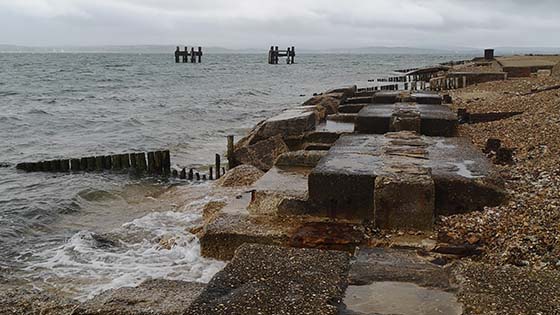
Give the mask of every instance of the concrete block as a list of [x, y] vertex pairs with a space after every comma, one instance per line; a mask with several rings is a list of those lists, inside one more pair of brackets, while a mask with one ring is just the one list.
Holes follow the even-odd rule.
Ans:
[[401, 101], [401, 92], [395, 91], [384, 91], [382, 92], [377, 92], [373, 97], [373, 103], [376, 104], [393, 104]]
[[389, 128], [391, 132], [408, 131], [413, 131], [419, 133], [421, 132], [421, 119], [420, 112], [413, 108], [409, 109], [405, 108], [398, 108], [393, 112], [390, 123], [390, 128]]
[[343, 104], [369, 104], [373, 103], [373, 97], [369, 96], [362, 96], [360, 97], [354, 97], [346, 99], [345, 103]]
[[289, 218], [280, 218], [269, 216], [251, 216], [247, 214], [224, 213], [220, 213], [208, 224], [204, 228], [203, 234], [200, 238], [201, 255], [220, 260], [230, 260], [233, 256], [236, 249], [246, 243], [272, 245], [285, 245], [289, 243], [290, 237], [299, 225]]
[[266, 139], [278, 135], [282, 136], [282, 138], [297, 137], [303, 136], [307, 132], [315, 129], [317, 120], [315, 112], [304, 109], [293, 109], [291, 110], [287, 110], [276, 116], [265, 121], [261, 128], [257, 131], [256, 138], [261, 139]]
[[344, 152], [331, 152], [327, 157], [323, 158], [319, 164], [311, 173], [308, 180], [309, 190], [309, 199], [314, 205], [309, 214], [323, 215], [336, 218], [356, 219], [358, 220], [369, 219], [373, 219], [373, 194], [374, 184], [376, 173], [375, 171], [377, 164], [382, 161], [378, 157], [370, 155]]
[[374, 197], [375, 219], [375, 225], [380, 228], [386, 229], [411, 228], [425, 230], [431, 230], [434, 220], [435, 198], [435, 189], [434, 182], [429, 174], [429, 170], [425, 169], [425, 175], [411, 174], [404, 172], [378, 176], [375, 182]]
[[414, 101], [419, 104], [440, 105], [441, 105], [443, 100], [442, 98], [439, 94], [427, 93], [413, 93], [411, 96]]
[[458, 126], [458, 117], [448, 106], [442, 105], [424, 105], [420, 104], [416, 106], [421, 116], [421, 135], [449, 137], [456, 135]]
[[383, 134], [389, 132], [390, 128], [392, 113], [393, 115], [394, 105], [388, 104], [380, 104], [378, 105], [370, 105], [365, 107], [359, 112], [357, 117], [355, 129], [357, 133], [378, 134]]
[[357, 103], [359, 104], [348, 104], [339, 106], [338, 110], [340, 114], [341, 113], [359, 113], [359, 111], [363, 109], [366, 106], [370, 104], [361, 103]]

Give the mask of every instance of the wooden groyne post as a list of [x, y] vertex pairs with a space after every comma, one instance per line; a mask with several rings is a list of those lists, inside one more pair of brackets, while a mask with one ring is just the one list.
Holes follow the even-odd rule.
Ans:
[[279, 58], [282, 57], [287, 57], [287, 64], [294, 64], [295, 62], [295, 47], [293, 46], [289, 47], [285, 50], [279, 50], [278, 46], [271, 46], [268, 55], [268, 63], [271, 64], [278, 64], [279, 62]]
[[34, 162], [26, 162], [17, 164], [16, 168], [23, 171], [30, 172], [95, 172], [112, 171], [117, 172], [130, 171], [137, 174], [158, 175], [169, 176], [171, 172], [170, 150], [157, 151], [145, 153], [133, 153], [104, 156], [103, 155], [69, 159], [62, 159]]
[[189, 56], [190, 58], [190, 62], [193, 63], [201, 63], [203, 53], [202, 51], [202, 47], [199, 46], [197, 51], [196, 49], [196, 52], [194, 47], [191, 47], [190, 53], [187, 46], [184, 47], [184, 51], [181, 51], [179, 46], [176, 47], [175, 56], [175, 61], [176, 63], [180, 63], [182, 59], [183, 64], [184, 63], [188, 63], [189, 61]]

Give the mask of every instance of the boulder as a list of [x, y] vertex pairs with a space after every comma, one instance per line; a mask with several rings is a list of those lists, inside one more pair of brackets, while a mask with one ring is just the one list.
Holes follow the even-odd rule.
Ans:
[[328, 91], [324, 94], [330, 94], [341, 93], [343, 94], [345, 98], [351, 97], [355, 96], [354, 95], [357, 91], [357, 87], [356, 85], [352, 85], [352, 86], [334, 89]]
[[289, 151], [288, 147], [282, 139], [282, 135], [277, 135], [261, 141], [248, 145], [239, 148], [234, 151], [234, 158], [237, 163], [251, 165], [263, 171], [267, 171], [272, 168], [277, 158], [282, 154]]
[[289, 152], [283, 154], [279, 156], [276, 162], [276, 166], [289, 167], [315, 167], [319, 162], [327, 153], [326, 151], [312, 151], [301, 150], [297, 151]]
[[327, 114], [331, 114], [336, 113], [341, 102], [341, 99], [335, 97], [331, 94], [327, 94], [329, 95], [322, 95], [316, 96], [310, 99], [303, 104], [303, 106], [315, 106], [319, 108], [323, 108], [325, 109]]
[[230, 170], [222, 177], [215, 183], [222, 187], [235, 187], [250, 186], [263, 176], [264, 172], [252, 165], [240, 165]]

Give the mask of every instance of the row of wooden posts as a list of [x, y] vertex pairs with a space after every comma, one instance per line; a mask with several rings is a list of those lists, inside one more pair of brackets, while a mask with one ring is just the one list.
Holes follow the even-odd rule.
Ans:
[[187, 46], [185, 46], [184, 51], [181, 51], [179, 46], [177, 46], [175, 53], [175, 61], [176, 63], [180, 63], [182, 59], [183, 64], [184, 63], [188, 63], [189, 61], [189, 56], [190, 58], [190, 62], [193, 63], [197, 63], [195, 62], [201, 63], [203, 53], [202, 51], [202, 47], [199, 46], [197, 51], [196, 52], [194, 47], [191, 47], [190, 53]]
[[[183, 168], [179, 170], [173, 170], [172, 175], [180, 179], [195, 180], [209, 180], [220, 179], [222, 175], [226, 174], [226, 168], [221, 166], [221, 157], [218, 153], [215, 156], [215, 164], [208, 169], [208, 174], [202, 174], [198, 172], [191, 168], [187, 171], [187, 168]], [[234, 135], [227, 135], [227, 149], [228, 165], [228, 169], [232, 169], [237, 166], [234, 157]]]
[[[187, 168], [177, 169], [171, 169], [170, 151], [167, 150], [144, 153], [134, 153], [100, 156], [95, 156], [71, 159], [63, 159], [34, 162], [26, 162], [17, 164], [16, 168], [23, 171], [30, 172], [94, 172], [113, 171], [117, 172], [128, 171], [132, 171], [139, 175], [145, 174], [150, 175], [158, 175], [178, 177], [179, 179], [198, 180], [208, 180], [218, 179], [226, 173], [226, 168], [221, 166], [221, 155], [215, 154], [215, 164], [209, 168], [208, 174], [202, 174], [191, 168], [187, 172]], [[227, 138], [228, 170], [237, 166], [233, 159], [234, 143], [234, 136], [230, 135]]]
[[28, 172], [90, 172], [113, 171], [134, 171], [139, 174], [147, 173], [153, 175], [161, 175], [168, 176], [170, 173], [170, 154], [169, 150], [144, 153], [133, 153], [102, 156], [93, 156], [80, 158], [51, 160], [36, 162], [26, 162], [17, 164], [15, 168]]
[[202, 174], [191, 167], [187, 172], [187, 168], [183, 168], [180, 170], [172, 170], [172, 176], [181, 179], [186, 179], [191, 181], [194, 180], [209, 180], [220, 179], [226, 172], [226, 168], [221, 166], [221, 156], [218, 154], [216, 154], [215, 159], [215, 165], [209, 167], [208, 174]]
[[[375, 86], [358, 89], [359, 92], [364, 92], [385, 91], [389, 90], [391, 91], [395, 90], [399, 90], [400, 87], [399, 84], [390, 84], [392, 85]], [[422, 81], [415, 81], [413, 82], [409, 82], [411, 83], [405, 82], [403, 85], [403, 89], [406, 90], [418, 91], [419, 90], [425, 90], [428, 86], [426, 82]]]
[[394, 70], [394, 72], [405, 73], [406, 73], [418, 70], [418, 68], [412, 68], [408, 69], [404, 69]]
[[282, 57], [287, 57], [287, 64], [294, 64], [295, 62], [295, 46], [289, 47], [285, 50], [279, 50], [279, 46], [271, 46], [268, 55], [268, 63], [271, 64], [278, 64], [279, 62], [279, 58]]
[[370, 82], [376, 82], [374, 81], [381, 82], [409, 82], [407, 83], [418, 81], [423, 81], [428, 82], [431, 78], [435, 77], [434, 75], [426, 74], [421, 74], [419, 75], [412, 75], [402, 76], [383, 78], [371, 79], [367, 81]]
[[435, 78], [430, 81], [430, 89], [436, 91], [449, 90], [467, 87], [468, 82], [466, 76], [458, 77], [451, 77], [443, 76], [445, 77]]

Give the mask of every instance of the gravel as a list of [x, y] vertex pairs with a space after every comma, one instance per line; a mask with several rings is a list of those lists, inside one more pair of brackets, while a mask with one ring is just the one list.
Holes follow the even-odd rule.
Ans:
[[473, 113], [523, 111], [521, 115], [494, 122], [460, 126], [460, 135], [470, 138], [480, 149], [484, 148], [487, 138], [501, 139], [504, 147], [515, 148], [514, 165], [495, 165], [505, 182], [510, 199], [500, 207], [485, 207], [484, 211], [446, 217], [441, 217], [437, 225], [438, 240], [455, 244], [478, 245], [483, 251], [482, 255], [465, 260], [457, 273], [466, 279], [468, 285], [462, 297], [470, 307], [465, 314], [560, 314], [559, 294], [560, 262], [560, 89], [527, 95], [522, 94], [560, 84], [560, 79], [548, 78], [529, 78], [485, 83], [452, 92], [455, 108], [464, 108]]
[[456, 108], [467, 108], [469, 112], [524, 111], [522, 115], [495, 122], [460, 126], [460, 135], [472, 138], [474, 143], [482, 149], [488, 137], [502, 139], [503, 146], [515, 148], [514, 165], [496, 165], [506, 183], [506, 187], [510, 195], [509, 201], [502, 206], [487, 208], [483, 211], [443, 218], [438, 227], [439, 239], [454, 243], [475, 243], [485, 248], [485, 254], [480, 258], [485, 262], [499, 265], [510, 264], [541, 269], [553, 269], [560, 270], [560, 98], [560, 90], [544, 92], [526, 96], [519, 95], [537, 87], [544, 87], [558, 84], [560, 80], [530, 78], [518, 80], [492, 82], [469, 87], [455, 92], [453, 96]]
[[314, 315], [336, 315], [346, 288], [350, 259], [348, 254], [341, 252], [310, 249], [298, 249], [250, 244], [245, 244], [238, 249], [232, 261], [210, 281], [207, 287], [193, 303], [186, 314], [190, 315], [201, 314], [212, 315], [216, 314], [233, 315], [273, 314]]

